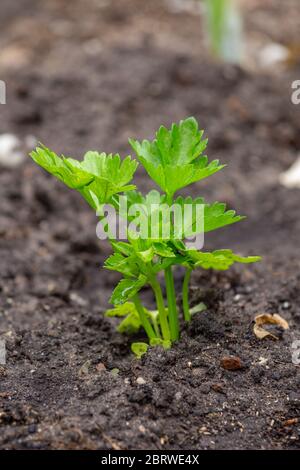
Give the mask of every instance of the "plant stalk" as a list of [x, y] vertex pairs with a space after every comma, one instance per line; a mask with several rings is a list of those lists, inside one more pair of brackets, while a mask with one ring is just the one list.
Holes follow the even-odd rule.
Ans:
[[168, 307], [169, 315], [169, 320], [171, 339], [173, 341], [179, 340], [179, 323], [178, 312], [176, 302], [176, 298], [174, 282], [172, 270], [173, 268], [169, 267], [165, 269], [166, 290], [167, 294]]
[[143, 307], [141, 303], [138, 295], [136, 294], [132, 299], [136, 308], [136, 309], [139, 314], [141, 322], [149, 338], [149, 339], [156, 338], [157, 336], [154, 331], [146, 315]]
[[150, 282], [150, 283], [155, 295], [159, 316], [160, 323], [162, 334], [164, 340], [170, 340], [171, 337], [170, 332], [167, 315], [165, 307], [164, 300], [159, 282], [157, 280], [154, 276]]
[[185, 321], [188, 322], [191, 320], [191, 316], [189, 306], [189, 283], [191, 275], [192, 270], [191, 269], [187, 269], [184, 277], [182, 293], [182, 300], [184, 316]]
[[161, 338], [161, 335], [159, 327], [157, 320], [157, 318], [152, 318], [152, 322], [155, 333], [156, 338]]

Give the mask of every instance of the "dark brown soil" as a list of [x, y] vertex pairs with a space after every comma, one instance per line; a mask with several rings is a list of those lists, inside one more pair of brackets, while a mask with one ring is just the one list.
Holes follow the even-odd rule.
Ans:
[[[300, 427], [300, 368], [292, 363], [291, 343], [300, 333], [299, 190], [287, 190], [278, 184], [278, 175], [292, 164], [300, 147], [299, 108], [290, 102], [291, 81], [299, 77], [299, 68], [287, 69], [277, 74], [250, 72], [235, 67], [215, 64], [205, 55], [199, 17], [188, 13], [172, 14], [161, 2], [113, 1], [21, 1], [16, 4], [1, 0], [1, 78], [8, 83], [8, 105], [1, 106], [0, 133], [13, 132], [22, 137], [32, 134], [59, 152], [80, 157], [85, 150], [93, 148], [127, 153], [127, 137], [150, 137], [161, 122], [167, 125], [191, 114], [197, 117], [210, 139], [208, 155], [229, 164], [227, 169], [193, 188], [193, 193], [203, 195], [209, 200], [222, 200], [248, 216], [246, 221], [206, 237], [206, 248], [232, 248], [242, 253], [263, 255], [263, 261], [257, 266], [234, 268], [225, 273], [196, 272], [190, 289], [193, 302], [205, 301], [209, 309], [195, 317], [191, 325], [183, 331], [181, 341], [168, 352], [153, 348], [140, 362], [129, 353], [131, 340], [115, 332], [115, 321], [103, 318], [103, 312], [117, 277], [100, 269], [109, 251], [95, 236], [96, 218], [81, 199], [40, 170], [29, 159], [16, 169], [0, 169], [0, 329], [8, 348], [7, 366], [0, 366], [0, 448], [9, 449], [299, 449]], [[246, 23], [261, 30], [263, 18], [271, 17], [265, 26], [271, 40], [295, 41], [294, 29], [300, 17], [295, 1], [286, 2], [286, 29], [277, 34], [278, 21], [282, 27], [280, 1], [258, 6], [251, 2]], [[256, 339], [253, 333], [253, 318], [263, 312], [281, 314], [291, 326], [277, 341]], [[224, 370], [220, 361], [226, 356], [235, 356], [241, 360], [241, 370]], [[144, 192], [151, 185], [139, 168], [137, 182]], [[151, 304], [150, 292], [144, 294]]]

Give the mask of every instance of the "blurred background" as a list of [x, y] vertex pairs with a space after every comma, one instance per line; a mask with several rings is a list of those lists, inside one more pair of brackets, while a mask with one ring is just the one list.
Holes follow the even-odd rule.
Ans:
[[[221, 124], [219, 114], [230, 104], [235, 113], [245, 114], [248, 103], [237, 104], [233, 99], [242, 85], [245, 73], [250, 73], [250, 82], [263, 71], [268, 73], [269, 81], [276, 81], [279, 75], [299, 66], [300, 48], [299, 42], [300, 20], [300, 9], [298, 0], [157, 0], [75, 0], [71, 2], [64, 0], [23, 0], [17, 1], [1, 0], [0, 79], [7, 81], [7, 106], [1, 106], [0, 132], [17, 132], [19, 137], [32, 135], [53, 145], [59, 150], [80, 155], [87, 147], [106, 148], [122, 151], [127, 149], [126, 139], [130, 135], [151, 135], [161, 122], [167, 124], [188, 114], [196, 114], [205, 128], [209, 126], [223, 127], [222, 133], [232, 131]], [[216, 53], [226, 62], [236, 62], [242, 68], [218, 67], [214, 60]], [[254, 93], [249, 83], [249, 91], [244, 91], [244, 101], [254, 101]], [[209, 133], [213, 143], [218, 132], [210, 128]]]
[[[24, 309], [23, 295], [42, 296], [54, 292], [67, 296], [76, 289], [99, 302], [99, 266], [106, 249], [99, 246], [95, 236], [96, 218], [81, 199], [35, 166], [27, 155], [38, 140], [60, 153], [80, 158], [87, 149], [129, 153], [128, 137], [150, 138], [161, 123], [167, 125], [193, 114], [209, 137], [208, 156], [228, 164], [226, 170], [191, 188], [193, 194], [203, 195], [209, 200], [221, 200], [249, 216], [246, 222], [211, 236], [207, 241], [207, 248], [235, 248], [241, 251], [270, 254], [272, 260], [294, 258], [299, 236], [299, 189], [281, 185], [282, 176], [297, 160], [300, 147], [299, 118], [300, 107], [291, 103], [292, 82], [300, 78], [300, 0], [115, 0], [17, 0], [2, 0], [0, 23], [0, 79], [6, 83], [6, 104], [0, 104], [0, 280], [4, 297], [21, 295], [20, 304]], [[140, 167], [136, 181], [144, 192], [151, 184]], [[114, 281], [108, 276], [100, 279], [108, 293]]]

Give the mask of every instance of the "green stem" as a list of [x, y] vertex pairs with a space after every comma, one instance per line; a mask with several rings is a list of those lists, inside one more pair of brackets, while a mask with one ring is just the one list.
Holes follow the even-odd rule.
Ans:
[[152, 322], [155, 333], [157, 338], [161, 338], [161, 335], [158, 322], [157, 319], [158, 319], [157, 315], [154, 319], [154, 317], [151, 317]]
[[166, 196], [166, 201], [169, 206], [171, 206], [173, 202], [173, 194], [171, 194], [167, 193]]
[[169, 267], [165, 269], [166, 290], [167, 294], [168, 307], [169, 313], [169, 319], [171, 338], [172, 341], [175, 341], [179, 339], [179, 325], [178, 312], [176, 302], [176, 297], [172, 269], [173, 268]]
[[160, 285], [156, 278], [154, 276], [150, 281], [150, 283], [153, 289], [155, 295], [157, 306], [159, 313], [160, 327], [161, 325], [162, 335], [164, 340], [170, 340], [170, 331], [164, 301]]
[[189, 306], [189, 283], [191, 275], [192, 270], [191, 269], [187, 269], [187, 270], [184, 277], [182, 293], [182, 300], [184, 316], [185, 321], [188, 322], [191, 320], [191, 316]]
[[149, 339], [156, 338], [157, 336], [154, 331], [146, 315], [143, 307], [141, 303], [138, 295], [136, 294], [132, 299], [139, 314], [142, 325], [146, 332], [149, 338]]

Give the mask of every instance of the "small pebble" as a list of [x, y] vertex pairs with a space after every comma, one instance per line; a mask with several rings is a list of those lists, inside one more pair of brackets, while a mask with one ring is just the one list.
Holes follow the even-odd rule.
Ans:
[[279, 175], [279, 182], [284, 186], [288, 188], [299, 188], [300, 186], [300, 156], [298, 156], [298, 157], [289, 169]]
[[70, 296], [70, 300], [76, 304], [83, 307], [86, 306], [87, 306], [88, 303], [86, 299], [83, 298], [75, 292], [71, 292], [69, 298]]
[[146, 380], [142, 377], [138, 377], [136, 380], [136, 382], [140, 385], [146, 384]]
[[13, 134], [2, 134], [0, 137], [0, 166], [8, 168], [13, 168], [19, 166], [25, 159], [25, 153], [21, 151], [21, 142], [19, 138]]
[[259, 61], [260, 65], [264, 68], [270, 68], [275, 67], [287, 60], [289, 55], [289, 51], [288, 48], [279, 43], [271, 42], [260, 49], [259, 56]]
[[237, 294], [235, 295], [233, 300], [235, 301], [233, 302], [239, 302], [240, 301], [242, 297], [241, 294]]

